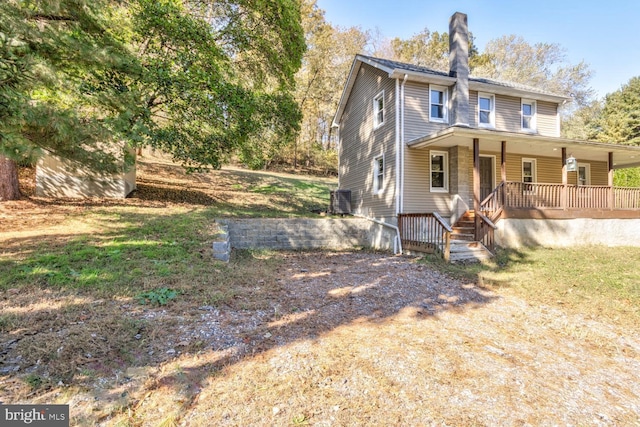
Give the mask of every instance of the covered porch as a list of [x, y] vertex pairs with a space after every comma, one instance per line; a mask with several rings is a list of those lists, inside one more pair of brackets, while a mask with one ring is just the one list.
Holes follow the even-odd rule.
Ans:
[[[451, 230], [447, 240], [456, 240], [456, 224], [464, 219], [472, 234], [472, 240], [481, 243], [492, 252], [496, 243], [500, 244], [500, 238], [495, 237], [501, 221], [512, 220], [630, 219], [640, 220], [640, 188], [614, 187], [613, 170], [640, 166], [640, 147], [619, 145], [482, 129], [475, 129], [463, 127], [451, 127], [440, 132], [407, 143], [408, 150], [459, 150], [462, 146], [469, 152], [471, 159], [466, 166], [471, 170], [467, 195], [450, 194], [452, 203], [450, 225]], [[399, 215], [399, 223], [408, 222], [407, 216]], [[450, 164], [451, 169], [465, 166], [465, 164]], [[457, 184], [456, 189], [465, 187]], [[456, 179], [462, 174], [458, 171]], [[444, 247], [442, 253], [448, 253]]]

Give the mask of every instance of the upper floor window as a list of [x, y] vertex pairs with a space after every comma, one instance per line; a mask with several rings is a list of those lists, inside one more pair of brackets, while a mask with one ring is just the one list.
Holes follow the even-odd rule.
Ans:
[[430, 174], [431, 178], [430, 183], [430, 190], [433, 192], [448, 192], [448, 155], [446, 152], [432, 151], [430, 153]]
[[528, 131], [532, 132], [536, 130], [536, 102], [532, 100], [524, 100], [523, 98], [521, 105], [522, 129]]
[[385, 113], [384, 106], [385, 108], [384, 95], [384, 90], [374, 97], [373, 103], [374, 117], [374, 129], [384, 124], [385, 117]]
[[495, 127], [495, 99], [494, 95], [479, 93], [478, 98], [478, 123], [479, 127]]
[[430, 88], [430, 120], [440, 122], [447, 122], [448, 118], [447, 117], [448, 93], [446, 87], [435, 86], [431, 85]]

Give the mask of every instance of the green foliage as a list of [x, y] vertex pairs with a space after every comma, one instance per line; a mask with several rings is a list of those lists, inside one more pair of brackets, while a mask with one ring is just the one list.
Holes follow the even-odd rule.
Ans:
[[164, 287], [157, 289], [148, 291], [137, 295], [136, 297], [141, 304], [161, 305], [165, 305], [172, 300], [178, 296], [178, 291]]
[[601, 132], [598, 135], [598, 139], [605, 142], [611, 142], [629, 145], [640, 145], [640, 77], [633, 77], [624, 85], [619, 90], [607, 95], [605, 101], [601, 116], [596, 122]]
[[640, 168], [637, 167], [635, 168], [620, 169], [614, 171], [614, 185], [618, 187], [623, 187], [640, 188]]
[[271, 1], [231, 0], [211, 2], [171, 0], [134, 0], [127, 2], [112, 0], [74, 0], [46, 1], [10, 0], [0, 6], [0, 154], [17, 161], [39, 155], [41, 148], [101, 171], [112, 172], [122, 167], [123, 152], [136, 145], [149, 145], [164, 150], [191, 170], [207, 166], [219, 167], [233, 152], [256, 153], [250, 145], [258, 142], [277, 145], [293, 141], [299, 129], [300, 112], [293, 96], [294, 76], [300, 65], [305, 46], [300, 21], [299, 4], [294, 0], [275, 0]]
[[109, 2], [102, 0], [89, 2], [66, 0], [57, 2], [16, 0], [1, 3], [0, 11], [0, 154], [20, 162], [38, 155], [41, 149], [46, 149], [62, 157], [78, 161], [99, 170], [115, 171], [118, 149], [110, 151], [103, 148], [122, 140], [128, 132], [127, 128], [117, 125], [127, 113], [129, 98], [125, 92], [100, 83], [106, 75], [136, 74], [135, 59], [126, 48], [110, 31]]
[[32, 373], [33, 374], [29, 374], [25, 377], [25, 381], [29, 386], [32, 390], [36, 390], [40, 388], [44, 383], [44, 379], [40, 376]]

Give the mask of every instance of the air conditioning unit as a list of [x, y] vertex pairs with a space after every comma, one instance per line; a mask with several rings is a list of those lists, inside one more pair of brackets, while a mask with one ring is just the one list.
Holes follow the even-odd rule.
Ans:
[[351, 214], [351, 190], [336, 190], [330, 192], [330, 213], [335, 214]]

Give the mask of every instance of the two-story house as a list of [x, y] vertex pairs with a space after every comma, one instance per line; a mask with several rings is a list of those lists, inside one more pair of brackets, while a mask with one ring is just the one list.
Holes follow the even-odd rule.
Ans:
[[[356, 55], [333, 124], [339, 131], [339, 189], [350, 190], [352, 212], [396, 227], [405, 248], [445, 248], [447, 239], [480, 241], [490, 248], [496, 242], [504, 247], [531, 244], [556, 245], [579, 243], [623, 244], [640, 240], [640, 189], [617, 189], [613, 187], [613, 169], [640, 166], [640, 148], [561, 138], [559, 108], [572, 98], [516, 84], [470, 76], [468, 61], [468, 31], [466, 14], [454, 13], [449, 22], [450, 68], [449, 73], [404, 63], [361, 55]], [[601, 235], [587, 232], [603, 225], [609, 232]], [[624, 219], [634, 222], [592, 222]], [[612, 226], [619, 235], [617, 240], [612, 237]]]

